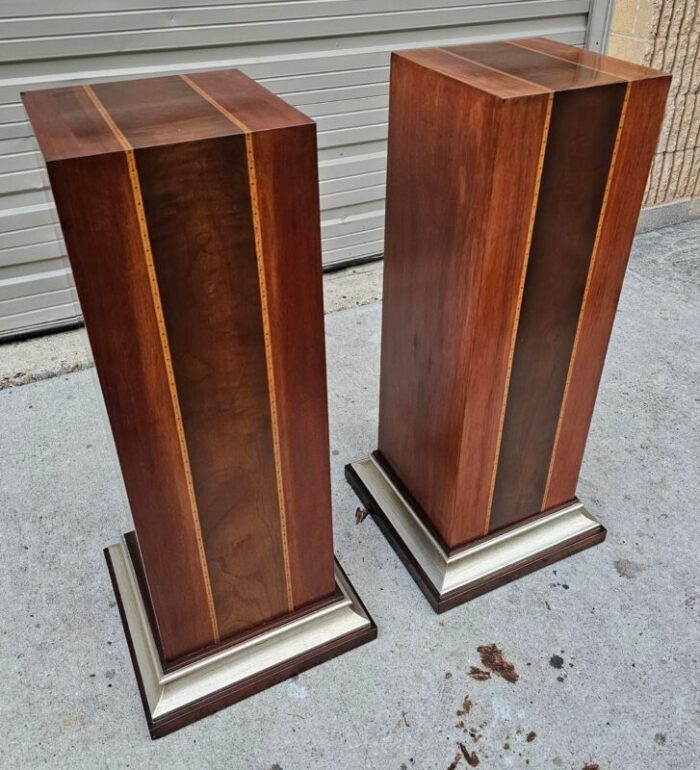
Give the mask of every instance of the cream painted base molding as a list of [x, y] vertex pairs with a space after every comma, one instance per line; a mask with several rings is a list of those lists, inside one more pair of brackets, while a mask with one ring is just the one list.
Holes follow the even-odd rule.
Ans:
[[164, 672], [141, 586], [131, 554], [134, 548], [126, 540], [134, 535], [130, 534], [105, 552], [145, 710], [151, 737], [158, 738], [202, 717], [368, 641], [376, 637], [376, 626], [361, 602], [337, 560], [335, 564], [336, 594], [333, 600], [309, 612], [297, 613], [288, 621], [277, 624], [230, 646], [221, 645], [211, 653]]
[[435, 610], [442, 612], [510, 581], [604, 540], [607, 531], [584, 507], [578, 499], [560, 508], [540, 514], [448, 553], [403, 493], [374, 456], [346, 465], [346, 478], [377, 523]]

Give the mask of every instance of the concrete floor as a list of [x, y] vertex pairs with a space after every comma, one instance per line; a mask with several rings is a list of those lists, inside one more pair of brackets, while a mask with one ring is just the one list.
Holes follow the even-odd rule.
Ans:
[[[698, 490], [700, 447], [700, 222], [639, 236], [620, 305], [580, 483], [580, 497], [610, 530], [605, 544], [524, 578], [439, 617], [435, 616], [372, 522], [355, 525], [356, 500], [343, 479], [343, 463], [365, 454], [375, 446], [380, 305], [368, 305], [327, 315], [336, 551], [380, 628], [378, 640], [159, 741], [149, 739], [101, 551], [131, 524], [93, 369], [0, 390], [0, 497], [2, 501], [0, 669], [0, 768], [208, 768], [236, 770], [447, 770], [462, 750], [476, 753], [482, 768], [637, 770], [643, 768], [696, 769], [700, 736], [700, 596]], [[466, 675], [471, 665], [479, 666], [478, 645], [497, 643], [520, 676], [514, 685], [498, 677], [477, 683]], [[458, 714], [467, 696], [473, 704], [469, 714]], [[455, 767], [469, 767], [462, 756]]]

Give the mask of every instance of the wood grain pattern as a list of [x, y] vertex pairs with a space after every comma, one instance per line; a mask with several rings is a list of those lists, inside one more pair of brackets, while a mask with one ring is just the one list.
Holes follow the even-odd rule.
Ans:
[[[449, 551], [573, 499], [594, 402], [645, 182], [661, 120], [669, 78], [663, 74], [540, 38], [401, 52], [393, 59], [390, 104], [384, 303], [378, 451]], [[549, 130], [543, 131], [550, 102]]]
[[508, 41], [510, 44], [536, 51], [578, 66], [595, 70], [629, 82], [650, 78], [655, 79], [659, 78], [666, 79], [670, 76], [649, 67], [607, 56], [596, 53], [587, 49], [568, 45], [546, 38], [525, 38]]
[[147, 223], [141, 186], [132, 145], [122, 130], [116, 123], [102, 101], [91, 86], [84, 86], [84, 90], [90, 98], [94, 106], [109, 127], [124, 149], [134, 202], [155, 316], [163, 352], [163, 359], [177, 433], [178, 443], [182, 459], [182, 467], [185, 477], [193, 526], [206, 595], [213, 641], [218, 643], [220, 635], [212, 593], [210, 577], [202, 539], [200, 519], [193, 481], [189, 453], [186, 443], [180, 401], [173, 369], [173, 362], [164, 318], [159, 286], [156, 275]]
[[[279, 509], [261, 313], [244, 137], [238, 136], [142, 149], [137, 154], [157, 273], [172, 353], [212, 588], [220, 630], [224, 637], [288, 610]], [[206, 177], [206, 187], [197, 183]]]
[[332, 545], [315, 130], [313, 122], [238, 72], [219, 72], [29, 93], [24, 99], [48, 166], [130, 502], [164, 665], [202, 653], [335, 594]]
[[[141, 238], [126, 155], [121, 149], [110, 153], [49, 164], [49, 174], [98, 373], [131, 508], [148, 571], [149, 583], [166, 657], [178, 656], [214, 641], [206, 589], [163, 350]], [[111, 213], [108, 217], [98, 215], [99, 211]]]
[[[256, 263], [262, 327], [262, 344], [267, 376], [267, 387], [270, 418], [272, 448], [277, 496], [278, 518], [281, 538], [280, 542], [287, 600], [287, 609], [291, 611], [295, 605], [292, 583], [287, 530], [287, 518], [282, 465], [280, 454], [279, 424], [275, 380], [275, 367], [272, 358], [268, 295], [260, 216], [260, 194], [254, 147], [250, 130], [246, 123], [229, 109], [220, 103], [201, 85], [188, 76], [182, 76], [183, 80], [198, 94], [221, 114], [242, 130], [245, 138], [245, 154], [247, 166], [247, 176], [253, 238]], [[205, 86], [213, 86], [219, 79], [215, 77], [205, 81]]]
[[[325, 374], [325, 343], [322, 323], [316, 321], [323, 316], [316, 132], [313, 121], [279, 100], [273, 103], [254, 98], [262, 87], [234, 72], [227, 72], [224, 80], [207, 74], [190, 76], [191, 83], [225, 114], [231, 114], [231, 94], [244, 87], [246, 99], [235, 118], [247, 132], [248, 151], [255, 168], [259, 241], [256, 248], [264, 256], [260, 278], [269, 327], [277, 330], [268, 342], [277, 440], [278, 463], [285, 471], [279, 480], [283, 502], [290, 590], [295, 608], [317, 599], [319, 591], [333, 591], [333, 567], [330, 484], [329, 442]], [[284, 133], [257, 130], [280, 119], [289, 124]], [[295, 324], [288, 323], [290, 312], [294, 314]]]
[[600, 86], [620, 82], [620, 78], [601, 70], [579, 66], [575, 63], [506, 41], [460, 46], [452, 46], [445, 49], [460, 55], [472, 62], [547, 88], [556, 92]]
[[[379, 450], [429, 516], [443, 540], [451, 545], [478, 537], [484, 531], [512, 345], [537, 184], [543, 139], [550, 106], [549, 94], [536, 86], [530, 99], [504, 99], [428, 68], [429, 61], [394, 55], [392, 73], [380, 402]], [[481, 81], [492, 78], [495, 87], [505, 80], [484, 70]], [[522, 139], [517, 150], [510, 139], [516, 130]], [[516, 81], [504, 83], [509, 89], [523, 89]], [[487, 205], [497, 195], [500, 206]], [[454, 104], [470, 105], [456, 112]], [[442, 65], [446, 57], [438, 52]]]
[[626, 88], [623, 83], [577, 91], [559, 92], [555, 98], [521, 313], [517, 333], [513, 368], [489, 524], [490, 532], [540, 511], [575, 334]]
[[252, 140], [258, 172], [261, 233], [270, 326], [276, 332], [271, 338], [271, 356], [276, 375], [274, 380], [279, 434], [280, 460], [283, 469], [283, 492], [286, 505], [286, 530], [294, 606], [299, 607], [315, 599], [320, 592], [331, 592], [334, 588], [331, 507], [330, 465], [323, 304], [319, 199], [315, 125], [306, 123], [288, 129], [283, 136], [278, 132], [255, 132]]
[[615, 173], [611, 180], [605, 216], [601, 224], [598, 254], [590, 274], [587, 300], [581, 312], [578, 344], [576, 354], [571, 360], [567, 396], [563, 403], [559, 420], [559, 439], [550, 461], [548, 488], [542, 503], [542, 509], [550, 508], [574, 495], [609, 341], [648, 174], [661, 127], [670, 81], [669, 76], [656, 76], [630, 83], [625, 123], [620, 134]]

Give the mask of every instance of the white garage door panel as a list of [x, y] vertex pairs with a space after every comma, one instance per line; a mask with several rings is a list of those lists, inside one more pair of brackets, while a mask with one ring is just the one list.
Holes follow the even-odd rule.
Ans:
[[0, 5], [2, 44], [0, 48], [0, 337], [76, 321], [80, 314], [44, 168], [18, 95], [21, 91], [84, 82], [151, 76], [164, 73], [238, 67], [316, 120], [318, 126], [319, 162], [324, 263], [328, 266], [381, 253], [383, 239], [389, 57], [392, 49], [542, 34], [580, 46], [585, 40], [591, 3], [605, 0], [515, 0], [507, 3], [484, 0], [396, 0], [260, 0], [243, 4], [224, 0], [68, 0], [4, 0]]
[[248, 43], [334, 37], [342, 30], [342, 36], [379, 32], [460, 26], [497, 20], [508, 20], [561, 15], [561, 6], [567, 4], [567, 12], [588, 14], [589, 0], [536, 0], [499, 3], [484, 3], [477, 0], [443, 0], [438, 7], [426, 7], [426, 2], [381, 3], [376, 0], [335, 0], [316, 2], [297, 1], [282, 3], [262, 3], [216, 8], [196, 7], [188, 9], [98, 14], [91, 13], [50, 15], [5, 21], [3, 35], [4, 39], [0, 61], [25, 59], [27, 43], [41, 42], [41, 55], [46, 58], [105, 53], [228, 45], [232, 39]]
[[[34, 335], [62, 328], [72, 324], [68, 319], [73, 319], [73, 323], [80, 319], [80, 315], [75, 315], [78, 306], [71, 289], [69, 301], [63, 302], [52, 293], [44, 295], [44, 301], [38, 310], [27, 308], [15, 313], [8, 312], [0, 317], [0, 338], [12, 339], [29, 331]], [[28, 300], [28, 306], [32, 300]]]
[[61, 237], [58, 226], [53, 224], [42, 226], [20, 229], [13, 229], [6, 232], [0, 232], [0, 251], [11, 248], [23, 246], [33, 246], [41, 243], [54, 242]]

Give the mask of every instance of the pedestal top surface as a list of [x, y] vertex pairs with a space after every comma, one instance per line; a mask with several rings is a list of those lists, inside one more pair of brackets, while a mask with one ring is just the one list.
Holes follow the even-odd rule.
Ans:
[[24, 93], [23, 100], [46, 162], [131, 149], [193, 141], [313, 123], [310, 119], [238, 70], [218, 71], [65, 87]]
[[417, 49], [398, 52], [394, 55], [441, 72], [474, 87], [504, 99], [538, 94], [600, 86], [659, 77], [669, 77], [666, 73], [543, 38], [522, 39], [435, 48]]

